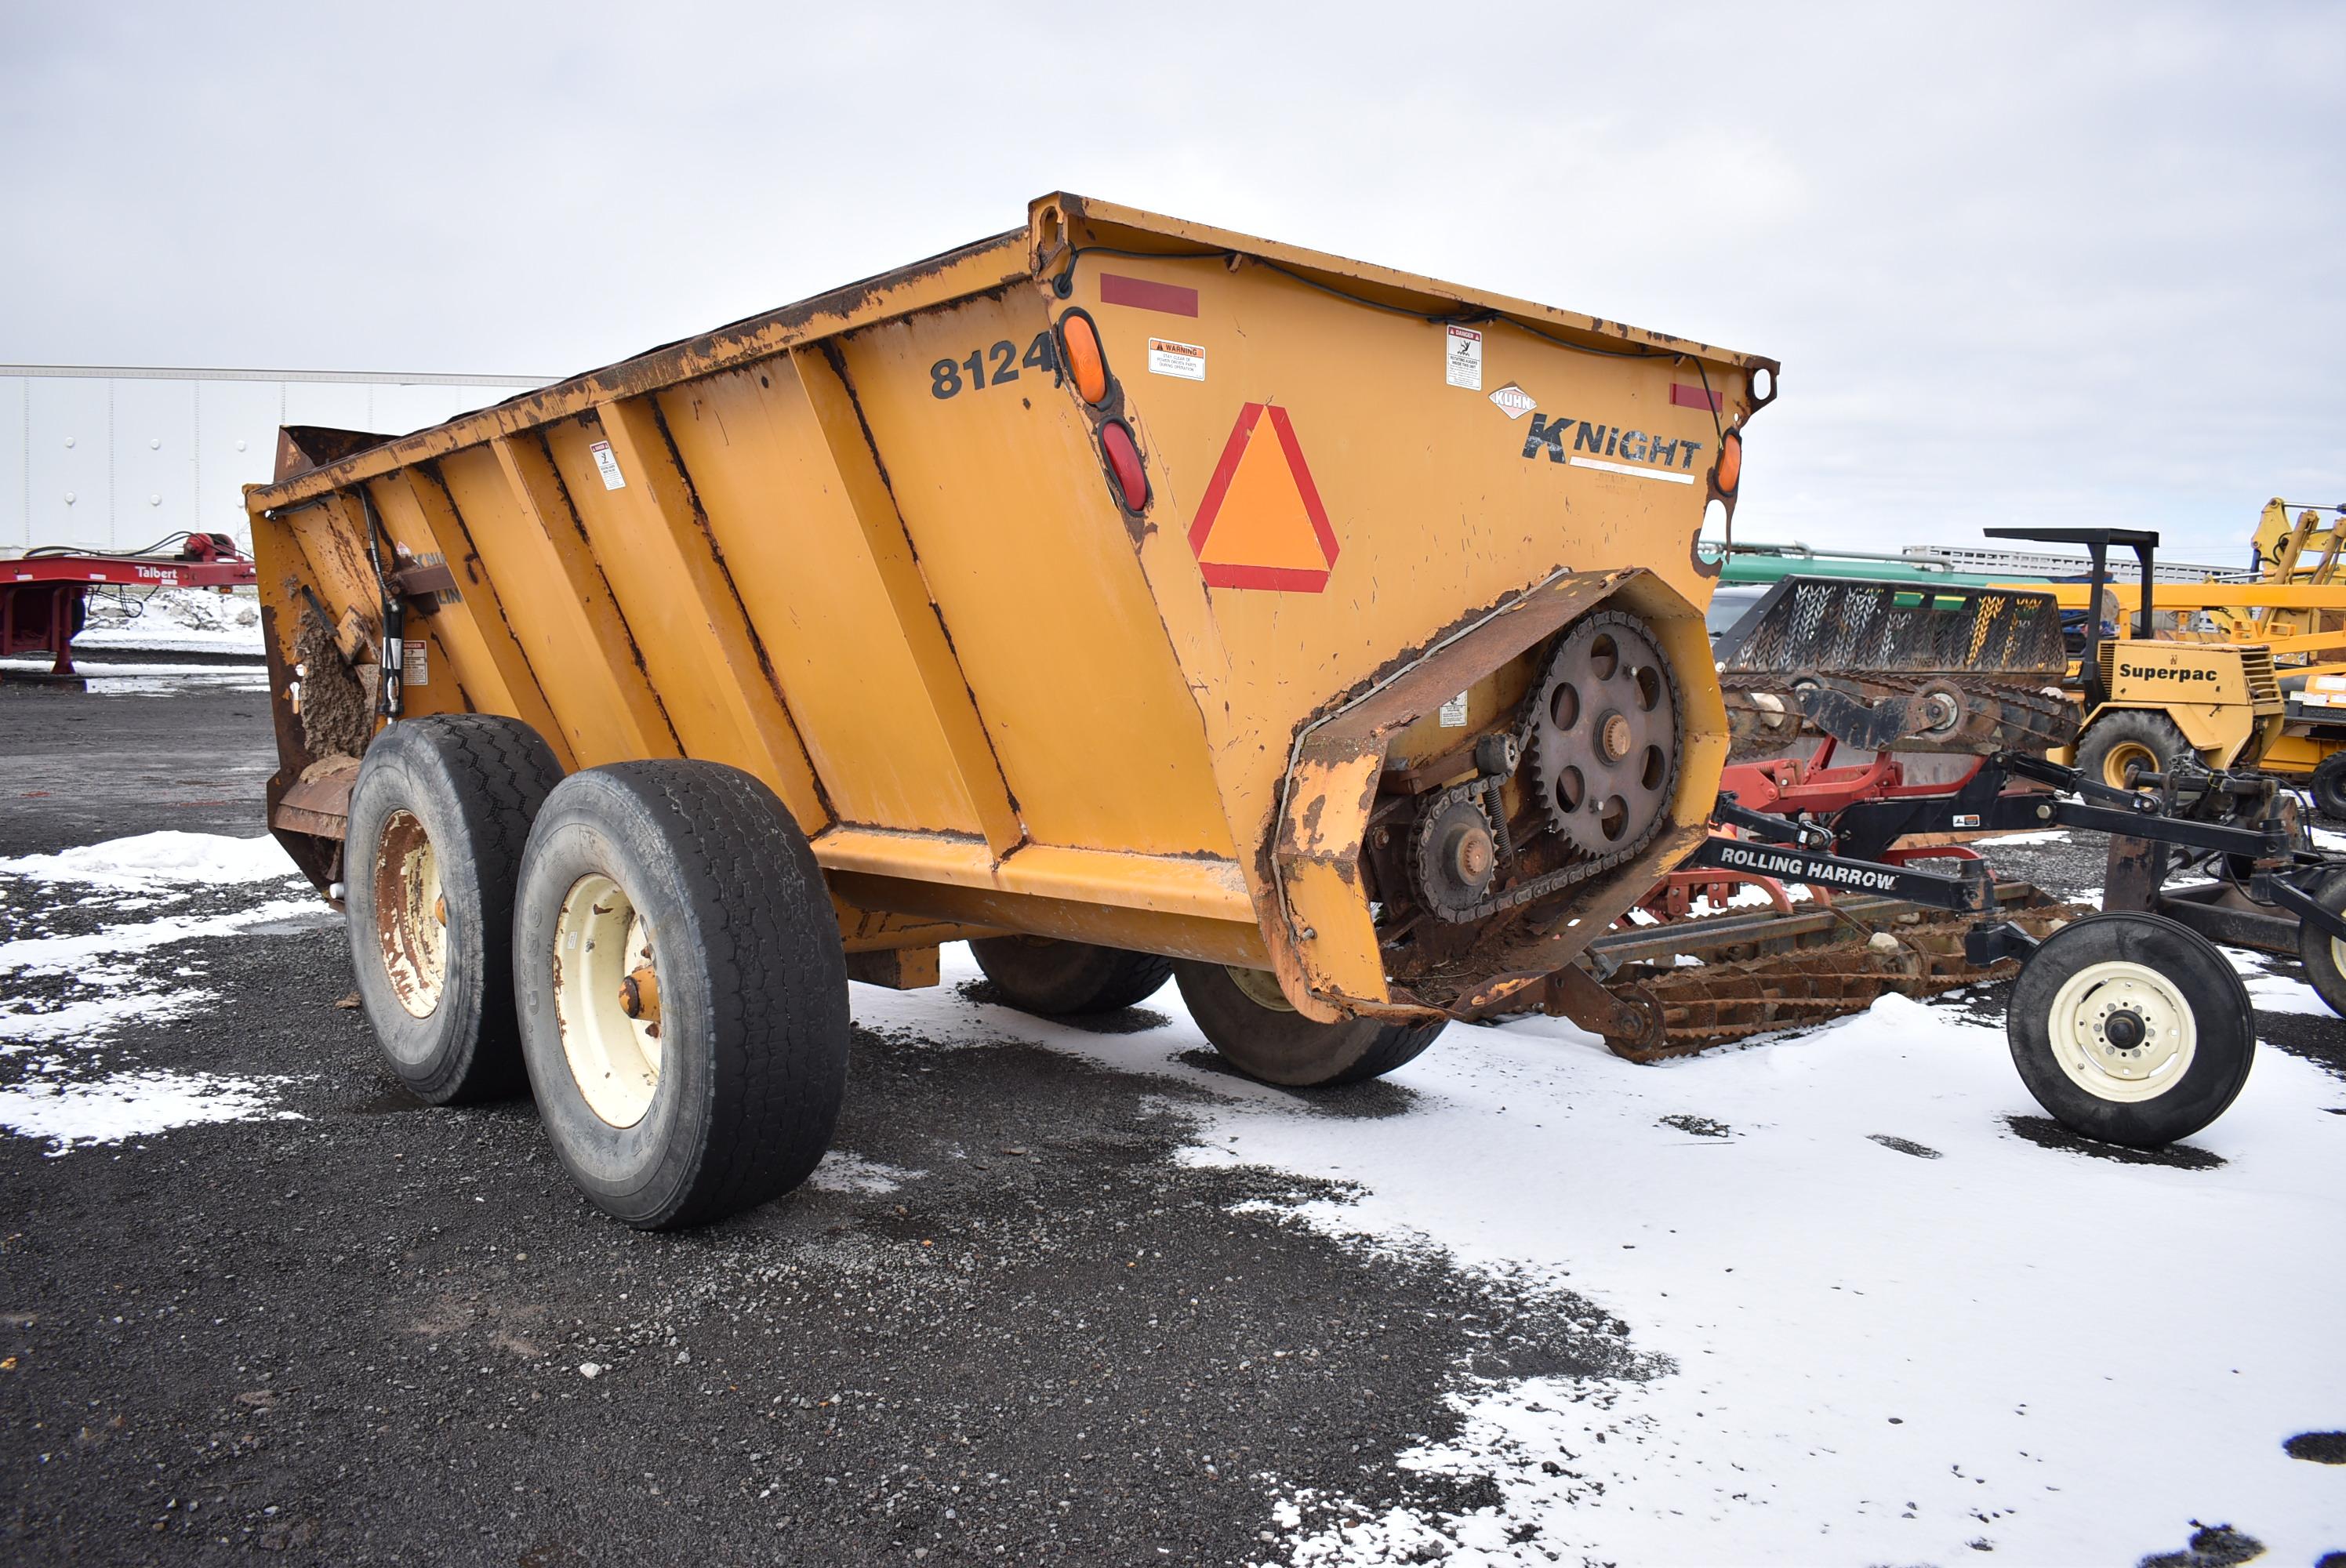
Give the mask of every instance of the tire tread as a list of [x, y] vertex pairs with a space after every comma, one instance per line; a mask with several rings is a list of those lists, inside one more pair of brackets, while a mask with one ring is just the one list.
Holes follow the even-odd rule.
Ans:
[[612, 1209], [638, 1228], [672, 1229], [701, 1225], [775, 1197], [802, 1183], [828, 1149], [843, 1096], [849, 1024], [845, 958], [823, 878], [806, 839], [769, 789], [746, 772], [714, 762], [663, 759], [614, 764], [585, 775], [622, 794], [648, 819], [668, 851], [664, 868], [694, 930], [709, 989], [712, 1061], [702, 1113], [705, 1138], [663, 1156], [659, 1170], [682, 1158], [688, 1167], [654, 1184], [662, 1189], [645, 1210]]
[[[480, 950], [479, 1019], [470, 1029], [471, 1039], [448, 1055], [439, 1070], [420, 1080], [403, 1076], [413, 1091], [435, 1105], [475, 1104], [508, 1098], [523, 1090], [525, 1081], [514, 1002], [510, 930], [524, 853], [536, 811], [564, 775], [546, 741], [522, 721], [494, 715], [450, 713], [399, 721], [377, 736], [367, 755], [379, 767], [398, 763], [436, 767], [450, 787], [465, 843], [442, 848], [477, 878], [484, 929]], [[352, 927], [353, 963], [360, 962], [362, 933]], [[368, 782], [363, 762], [360, 788]]]

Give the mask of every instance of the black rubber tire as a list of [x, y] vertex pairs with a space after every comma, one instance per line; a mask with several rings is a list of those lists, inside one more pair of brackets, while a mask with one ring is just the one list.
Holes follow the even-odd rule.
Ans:
[[2197, 763], [2199, 756], [2181, 729], [2165, 715], [2143, 709], [2118, 709], [2096, 718], [2082, 735], [2076, 748], [2075, 766], [2091, 780], [2125, 788], [2121, 782], [2105, 778], [2113, 751], [2147, 751], [2157, 759], [2157, 770], [2172, 774], [2181, 763]]
[[[2309, 983], [2333, 1012], [2346, 1016], [2346, 952], [2341, 952], [2341, 944], [2306, 923], [2300, 924], [2300, 951]], [[2312, 891], [2316, 901], [2324, 909], [2335, 912], [2346, 912], [2346, 871], [2331, 876]]]
[[[2025, 964], [2014, 986], [2007, 1018], [2007, 1039], [2015, 1065], [2031, 1095], [2056, 1120], [2076, 1134], [2108, 1144], [2147, 1148], [2159, 1146], [2196, 1133], [2222, 1115], [2245, 1085], [2255, 1054], [2254, 1014], [2246, 985], [2219, 950], [2190, 930], [2164, 917], [2139, 913], [2105, 913], [2082, 918], [2048, 937]], [[2069, 979], [2103, 962], [2137, 964], [2170, 985], [2189, 1012], [2197, 1036], [2194, 1058], [2178, 1081], [2154, 1098], [2130, 1102], [2101, 1097], [2072, 1079], [2055, 1058], [2051, 1013], [2058, 993]]]
[[1154, 954], [1074, 942], [1022, 936], [973, 939], [969, 945], [979, 966], [1009, 1005], [1038, 1015], [1078, 1015], [1111, 1012], [1136, 1004], [1158, 992], [1172, 974], [1171, 961]]
[[2316, 809], [2323, 816], [2333, 820], [2346, 821], [2346, 748], [2326, 757], [2311, 774], [2309, 789]]
[[[704, 1224], [780, 1196], [804, 1182], [828, 1149], [845, 1092], [850, 1028], [846, 965], [833, 909], [808, 840], [771, 789], [745, 771], [705, 760], [623, 762], [571, 775], [547, 799], [529, 840], [513, 933], [523, 1053], [548, 1138], [575, 1183], [600, 1208], [638, 1229], [672, 1229]], [[656, 935], [661, 1062], [648, 1107], [631, 1126], [617, 1126], [590, 1109], [569, 1066], [556, 1003], [556, 930], [566, 895], [589, 873], [616, 881]]]
[[1329, 1087], [1365, 1081], [1396, 1070], [1420, 1055], [1442, 1032], [1447, 1019], [1410, 1024], [1362, 1018], [1330, 1024], [1312, 1021], [1290, 1009], [1269, 1007], [1247, 994], [1225, 965], [1183, 959], [1174, 963], [1175, 979], [1184, 1001], [1206, 1037], [1231, 1066], [1249, 1078], [1285, 1087]]
[[[345, 845], [345, 910], [357, 992], [387, 1066], [417, 1097], [434, 1105], [479, 1103], [511, 1096], [525, 1087], [511, 971], [513, 908], [525, 849], [535, 814], [563, 775], [552, 751], [536, 731], [518, 720], [484, 714], [417, 717], [391, 724], [368, 746], [352, 792]], [[436, 1004], [422, 1018], [408, 1012], [391, 971], [377, 901], [386, 827], [402, 811], [419, 821], [433, 848], [446, 908], [444, 978]]]

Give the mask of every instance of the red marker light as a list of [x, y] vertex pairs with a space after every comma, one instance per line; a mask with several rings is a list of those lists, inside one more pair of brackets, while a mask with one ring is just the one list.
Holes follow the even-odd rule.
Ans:
[[1100, 441], [1108, 466], [1125, 509], [1135, 514], [1145, 510], [1149, 498], [1149, 489], [1143, 463], [1131, 433], [1121, 421], [1109, 421], [1100, 427]]

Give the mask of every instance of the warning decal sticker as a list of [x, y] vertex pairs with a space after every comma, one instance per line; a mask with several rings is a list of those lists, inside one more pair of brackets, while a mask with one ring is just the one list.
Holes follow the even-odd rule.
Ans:
[[1199, 382], [1206, 380], [1206, 351], [1203, 346], [1152, 337], [1148, 341], [1148, 363], [1151, 373]]
[[1322, 591], [1341, 549], [1285, 408], [1250, 402], [1243, 406], [1208, 486], [1188, 535], [1206, 584], [1219, 587], [1316, 593]]
[[607, 490], [623, 489], [626, 483], [610, 443], [606, 441], [593, 443], [589, 448]]
[[1446, 329], [1445, 378], [1448, 385], [1480, 391], [1483, 384], [1483, 334], [1478, 331], [1451, 324]]

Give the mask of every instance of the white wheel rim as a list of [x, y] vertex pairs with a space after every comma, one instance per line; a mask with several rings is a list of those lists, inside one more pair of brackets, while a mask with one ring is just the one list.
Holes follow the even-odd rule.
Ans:
[[1296, 1010], [1282, 993], [1274, 975], [1266, 971], [1226, 965], [1226, 971], [1240, 993], [1260, 1008], [1281, 1013], [1292, 1013]]
[[2141, 1103], [2170, 1092], [2189, 1071], [2198, 1048], [2196, 1018], [2179, 990], [2164, 974], [2139, 963], [2114, 960], [2088, 966], [2068, 979], [2056, 993], [2048, 1019], [2051, 1045], [2056, 1063], [2072, 1082], [2097, 1098], [2118, 1103]]
[[396, 1000], [412, 1017], [428, 1017], [436, 1010], [446, 982], [446, 909], [436, 850], [419, 819], [405, 810], [395, 810], [385, 822], [377, 845], [373, 887], [375, 920], [380, 953]]
[[623, 1001], [623, 989], [632, 971], [648, 967], [657, 972], [651, 933], [620, 885], [607, 877], [593, 873], [577, 880], [566, 895], [557, 919], [553, 972], [556, 1017], [566, 1064], [584, 1101], [598, 1117], [615, 1127], [632, 1127], [646, 1115], [657, 1094], [663, 1053], [658, 1021], [630, 1016]]

